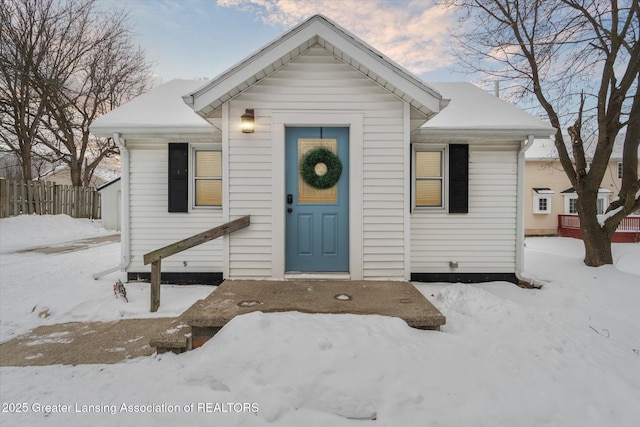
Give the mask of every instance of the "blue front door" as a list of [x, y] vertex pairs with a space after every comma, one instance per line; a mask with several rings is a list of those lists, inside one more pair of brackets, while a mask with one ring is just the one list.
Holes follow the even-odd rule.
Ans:
[[[322, 127], [304, 128], [292, 127], [286, 129], [286, 272], [349, 272], [349, 158], [349, 128]], [[328, 188], [320, 189], [304, 180], [299, 172], [300, 164], [307, 154], [317, 148], [323, 148], [336, 154], [342, 166], [342, 171], [336, 184]], [[319, 177], [331, 172], [323, 162], [318, 162], [313, 170]]]

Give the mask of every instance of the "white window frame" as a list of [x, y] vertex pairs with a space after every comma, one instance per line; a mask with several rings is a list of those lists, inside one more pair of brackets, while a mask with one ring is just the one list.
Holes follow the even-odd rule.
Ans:
[[[448, 145], [442, 144], [435, 145], [419, 144], [412, 144], [412, 156], [411, 160], [412, 164], [411, 184], [412, 202], [412, 206], [413, 210], [421, 210], [440, 211], [447, 210], [448, 202], [447, 198], [448, 192]], [[418, 206], [416, 203], [416, 172], [417, 152], [441, 152], [441, 171], [442, 175], [441, 180], [441, 206]]]
[[[609, 205], [609, 193], [603, 191], [599, 191], [597, 199], [598, 208], [603, 208], [598, 210], [598, 214], [604, 214], [604, 213]], [[571, 200], [577, 200], [578, 197], [576, 193], [570, 193], [568, 194], [564, 194], [564, 214], [577, 215], [577, 208], [575, 212], [571, 212]], [[574, 204], [575, 207], [575, 201]]]
[[[552, 197], [554, 193], [551, 189], [536, 189], [532, 189], [533, 193], [533, 214], [550, 214], [552, 210]], [[540, 200], [546, 200], [546, 209], [540, 209]]]
[[617, 165], [617, 175], [618, 179], [622, 179], [623, 173], [623, 164], [622, 162], [618, 162]]
[[[550, 214], [551, 212], [551, 203], [552, 201], [550, 195], [535, 195], [533, 199], [533, 213], [536, 214]], [[541, 209], [540, 206], [540, 202], [544, 200], [545, 202], [546, 200], [546, 209]]]
[[[197, 179], [196, 174], [196, 152], [201, 151], [217, 151], [221, 152], [222, 150], [221, 144], [190, 144], [190, 148], [189, 152], [190, 156], [189, 161], [189, 205], [191, 210], [221, 210], [224, 199], [224, 194], [223, 194], [220, 205], [206, 205], [202, 206], [196, 205], [196, 186], [195, 184]], [[222, 182], [223, 192], [224, 193], [224, 177], [221, 169], [221, 174], [220, 181]]]

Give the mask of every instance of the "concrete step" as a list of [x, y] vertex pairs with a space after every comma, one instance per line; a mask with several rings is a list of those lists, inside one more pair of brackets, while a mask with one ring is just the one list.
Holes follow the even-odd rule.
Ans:
[[204, 299], [198, 301], [180, 316], [181, 320], [191, 327], [193, 349], [199, 347], [212, 337], [235, 316], [255, 311], [270, 312], [298, 311], [307, 313], [362, 314], [373, 314], [398, 317], [406, 321], [409, 326], [417, 329], [438, 330], [447, 320], [410, 282], [388, 281], [347, 281], [325, 280], [269, 281], [226, 280], [212, 293]]
[[192, 333], [191, 326], [180, 316], [172, 321], [166, 330], [154, 336], [150, 339], [149, 345], [154, 348], [155, 348], [157, 353], [160, 354], [170, 351], [177, 354], [191, 350], [193, 348]]

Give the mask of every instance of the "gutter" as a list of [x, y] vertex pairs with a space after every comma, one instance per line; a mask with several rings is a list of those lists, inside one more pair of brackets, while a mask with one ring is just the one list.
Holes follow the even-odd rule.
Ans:
[[118, 271], [124, 271], [129, 265], [131, 261], [130, 240], [130, 210], [129, 206], [130, 202], [129, 193], [129, 152], [124, 141], [120, 139], [120, 133], [113, 132], [113, 138], [120, 151], [121, 159], [121, 179], [122, 183], [121, 202], [121, 261], [119, 265], [94, 274], [93, 277], [95, 280], [108, 274]]
[[535, 135], [529, 134], [526, 143], [521, 143], [521, 147], [518, 153], [517, 188], [517, 200], [516, 223], [516, 247], [515, 274], [517, 279], [523, 281], [531, 281], [524, 274], [524, 194], [525, 184], [524, 180], [525, 176], [525, 153], [533, 144]]

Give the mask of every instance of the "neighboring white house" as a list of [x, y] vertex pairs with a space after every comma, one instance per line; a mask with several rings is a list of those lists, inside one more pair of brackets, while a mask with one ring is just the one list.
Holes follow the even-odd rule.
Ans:
[[[286, 279], [299, 277], [446, 281], [515, 280], [522, 263], [524, 147], [532, 138], [548, 138], [554, 130], [538, 119], [468, 83], [425, 83], [327, 18], [315, 15], [209, 82], [174, 80], [143, 95], [97, 120], [90, 129], [98, 136], [112, 136], [121, 145], [123, 210], [122, 224], [123, 266], [130, 279], [149, 277], [150, 268], [142, 264], [145, 253], [248, 214], [251, 226], [163, 260], [163, 279], [184, 282], [215, 282], [224, 279]], [[243, 133], [242, 118], [252, 120], [254, 128]]]
[[112, 230], [121, 231], [121, 178], [117, 178], [97, 188], [97, 190], [101, 196], [101, 219], [103, 227], [108, 230]]

